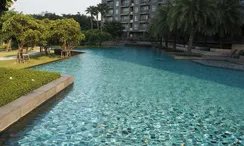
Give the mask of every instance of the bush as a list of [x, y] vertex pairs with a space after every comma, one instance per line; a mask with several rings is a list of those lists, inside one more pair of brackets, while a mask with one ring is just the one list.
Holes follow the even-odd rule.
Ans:
[[108, 33], [101, 30], [94, 29], [96, 30], [89, 30], [85, 32], [84, 33], [86, 37], [86, 41], [87, 41], [89, 45], [97, 45], [101, 46], [103, 42], [108, 41], [111, 39], [111, 35]]
[[2, 68], [0, 68], [0, 107], [34, 90], [56, 79], [60, 77], [60, 73], [54, 73], [39, 71], [25, 69], [21, 70]]

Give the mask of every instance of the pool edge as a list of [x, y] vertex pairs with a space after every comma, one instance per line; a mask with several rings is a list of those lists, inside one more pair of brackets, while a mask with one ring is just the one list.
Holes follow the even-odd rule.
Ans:
[[61, 77], [33, 91], [32, 91], [26, 95], [19, 98], [1, 107], [0, 108], [0, 133], [16, 122], [35, 109], [51, 98], [74, 83], [74, 77], [70, 75], [62, 75]]

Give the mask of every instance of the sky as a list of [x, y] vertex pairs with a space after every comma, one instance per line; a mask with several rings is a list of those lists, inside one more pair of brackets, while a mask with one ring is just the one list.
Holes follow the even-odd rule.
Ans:
[[17, 11], [22, 12], [25, 14], [39, 14], [46, 11], [58, 14], [77, 14], [77, 12], [80, 12], [81, 14], [85, 14], [85, 12], [86, 8], [92, 5], [96, 5], [99, 3], [101, 3], [101, 0], [16, 0], [18, 1], [14, 3], [12, 7], [13, 8]]

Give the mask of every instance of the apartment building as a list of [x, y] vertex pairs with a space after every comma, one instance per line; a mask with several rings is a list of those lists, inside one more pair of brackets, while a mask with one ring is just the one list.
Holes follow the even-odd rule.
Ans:
[[123, 38], [133, 38], [138, 40], [143, 39], [144, 35], [146, 31], [150, 21], [153, 16], [158, 8], [162, 5], [166, 3], [168, 0], [102, 0], [102, 3], [106, 3], [109, 7], [109, 10], [105, 18], [106, 21], [120, 21], [124, 27], [124, 31]]

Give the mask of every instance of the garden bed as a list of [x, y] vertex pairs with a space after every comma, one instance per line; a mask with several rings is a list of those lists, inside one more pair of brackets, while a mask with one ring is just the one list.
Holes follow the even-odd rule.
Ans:
[[61, 76], [59, 73], [55, 73], [39, 71], [23, 69], [21, 70], [14, 69], [0, 68], [0, 107], [30, 92], [52, 81], [57, 79]]

